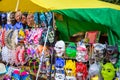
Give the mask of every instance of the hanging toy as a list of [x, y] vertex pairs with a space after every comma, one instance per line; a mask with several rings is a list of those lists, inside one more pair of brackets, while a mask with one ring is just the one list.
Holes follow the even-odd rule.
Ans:
[[56, 61], [55, 64], [55, 68], [56, 72], [55, 75], [55, 80], [64, 80], [65, 78], [65, 74], [64, 70], [65, 60], [63, 58], [59, 58], [57, 57], [55, 61]]
[[88, 75], [87, 66], [81, 62], [76, 62], [76, 74], [77, 80], [86, 80]]
[[107, 63], [103, 65], [102, 64], [102, 68], [101, 73], [104, 79], [105, 80], [113, 80], [115, 76], [115, 71], [116, 71], [112, 63]]
[[77, 53], [76, 48], [76, 47], [75, 43], [71, 43], [67, 46], [66, 50], [66, 54], [67, 56], [72, 58], [76, 57], [76, 51]]
[[77, 48], [77, 52], [76, 59], [78, 62], [87, 62], [88, 61], [88, 57], [87, 50], [85, 44], [80, 44], [82, 45], [78, 44]]
[[56, 55], [59, 57], [63, 56], [65, 52], [65, 45], [64, 41], [60, 40], [61, 41], [57, 41], [55, 45], [54, 50], [56, 51]]
[[76, 80], [76, 76], [75, 78], [76, 74], [76, 70], [75, 72], [76, 68], [76, 64], [75, 61], [70, 60], [66, 60], [65, 70], [66, 76], [66, 80]]

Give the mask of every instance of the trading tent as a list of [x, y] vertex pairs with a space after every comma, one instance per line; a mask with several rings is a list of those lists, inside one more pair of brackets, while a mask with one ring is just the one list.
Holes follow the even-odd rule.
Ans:
[[60, 37], [65, 40], [69, 40], [69, 37], [73, 35], [73, 34], [78, 32], [82, 31], [86, 32], [84, 31], [94, 30], [98, 30], [104, 33], [105, 32], [107, 31], [108, 35], [109, 43], [111, 44], [115, 44], [116, 41], [120, 39], [120, 30], [119, 32], [120, 28], [120, 21], [119, 19], [120, 15], [120, 11], [112, 9], [108, 9], [105, 8], [101, 9], [78, 9], [66, 10], [62, 10], [54, 11], [62, 14], [63, 14], [62, 18], [64, 19], [62, 21], [61, 19], [56, 21], [58, 27], [58, 31], [59, 30], [61, 35]]
[[91, 1], [85, 0], [74, 0], [76, 1], [70, 0], [59, 0], [61, 1], [55, 0], [49, 0], [51, 1], [45, 0], [30, 0], [33, 2], [41, 6], [44, 6], [48, 9], [53, 11], [54, 12], [62, 14], [62, 16], [63, 20], [57, 20], [56, 22], [58, 29], [60, 33], [61, 39], [68, 41], [70, 36], [75, 33], [82, 31], [95, 30], [99, 30], [103, 32], [107, 31], [108, 35], [109, 44], [110, 44], [114, 45], [117, 41], [120, 44], [120, 11], [120, 6], [118, 5], [113, 4], [105, 2], [98, 0], [89, 0]]

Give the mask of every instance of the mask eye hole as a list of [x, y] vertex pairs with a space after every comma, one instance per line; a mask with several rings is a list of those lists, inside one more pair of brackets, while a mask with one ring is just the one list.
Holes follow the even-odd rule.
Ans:
[[62, 49], [62, 47], [58, 47], [58, 49]]
[[111, 72], [111, 69], [107, 69], [108, 72]]
[[102, 68], [103, 71], [105, 71], [105, 68]]

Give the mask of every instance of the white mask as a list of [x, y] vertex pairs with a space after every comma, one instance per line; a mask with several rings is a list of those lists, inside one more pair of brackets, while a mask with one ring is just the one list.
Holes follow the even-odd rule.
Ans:
[[65, 45], [64, 41], [60, 40], [61, 41], [57, 41], [55, 45], [54, 49], [56, 52], [58, 57], [59, 56], [60, 57], [64, 54], [65, 50]]
[[86, 47], [83, 43], [82, 45], [78, 45], [77, 48], [77, 53], [76, 60], [79, 62], [87, 62], [88, 60], [87, 48]]

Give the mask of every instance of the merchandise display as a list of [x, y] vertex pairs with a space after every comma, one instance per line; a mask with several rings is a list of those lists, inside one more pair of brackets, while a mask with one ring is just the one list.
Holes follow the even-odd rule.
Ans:
[[36, 14], [30, 13], [25, 13], [25, 14], [18, 11], [19, 12], [14, 12], [3, 14], [2, 17], [8, 19], [3, 21], [4, 22], [1, 28], [0, 29], [0, 77], [3, 76], [3, 80], [56, 80], [114, 80], [112, 79], [119, 80], [120, 78], [120, 55], [118, 49], [118, 45], [112, 45], [104, 44], [99, 42], [99, 38], [101, 34], [101, 32], [96, 30], [83, 32], [79, 32], [79, 34], [73, 34], [73, 37], [78, 39], [70, 41], [65, 41], [58, 38], [55, 38], [59, 36], [60, 35], [56, 35], [56, 29], [54, 29], [55, 22], [54, 15], [52, 12], [48, 12], [34, 13]]

